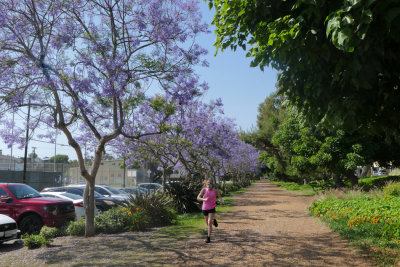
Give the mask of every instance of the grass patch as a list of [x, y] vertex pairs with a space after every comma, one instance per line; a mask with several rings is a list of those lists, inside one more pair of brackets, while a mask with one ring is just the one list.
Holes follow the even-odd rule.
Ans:
[[[196, 236], [203, 235], [205, 230], [205, 226], [204, 217], [201, 212], [197, 212], [193, 213], [189, 213], [177, 215], [176, 219], [174, 220], [173, 225], [164, 227], [157, 230], [160, 233], [169, 235], [174, 237], [178, 239], [182, 239], [189, 236]], [[223, 197], [224, 205], [217, 205], [216, 210], [217, 218], [230, 211], [234, 209], [234, 201], [233, 196], [245, 193], [249, 189], [253, 187], [252, 185], [246, 188], [242, 188], [236, 191], [230, 192], [230, 196]]]
[[295, 192], [299, 194], [309, 196], [315, 195], [319, 192], [314, 191], [312, 187], [310, 185], [306, 184], [300, 184], [302, 185], [292, 182], [272, 181], [269, 183], [276, 185], [277, 185], [285, 189], [286, 190]]

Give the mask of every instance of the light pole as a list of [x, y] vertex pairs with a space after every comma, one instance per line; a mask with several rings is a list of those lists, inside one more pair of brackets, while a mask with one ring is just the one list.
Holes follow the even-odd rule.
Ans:
[[30, 102], [30, 97], [29, 95], [28, 106], [28, 112], [27, 117], [26, 132], [25, 143], [24, 160], [23, 178], [23, 183], [26, 184], [26, 180], [27, 158], [28, 145], [29, 137], [29, 128], [30, 112], [30, 108], [31, 100]]
[[37, 147], [32, 147], [33, 151], [32, 157], [31, 161], [34, 162], [35, 162], [36, 154], [35, 152], [36, 148]]
[[151, 170], [149, 169], [148, 168], [147, 172], [149, 180], [150, 183], [151, 181]]
[[54, 172], [56, 172], [56, 154], [57, 138], [57, 128], [55, 131], [55, 139], [54, 154], [54, 162], [53, 160], [54, 164], [53, 162], [54, 166]]

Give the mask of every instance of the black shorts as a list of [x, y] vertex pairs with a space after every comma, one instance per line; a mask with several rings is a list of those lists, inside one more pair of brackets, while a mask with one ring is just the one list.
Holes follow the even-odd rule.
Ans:
[[204, 216], [208, 216], [209, 213], [215, 213], [215, 211], [216, 213], [215, 208], [208, 210], [202, 210], [202, 212]]

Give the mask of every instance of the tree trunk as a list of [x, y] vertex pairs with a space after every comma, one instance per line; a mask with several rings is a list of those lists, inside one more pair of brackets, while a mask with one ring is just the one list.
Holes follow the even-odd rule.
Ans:
[[90, 182], [88, 179], [87, 181], [84, 193], [84, 202], [86, 219], [85, 228], [85, 237], [90, 237], [95, 235], [94, 211], [95, 202], [94, 193], [95, 184], [94, 179], [90, 179]]
[[349, 170], [351, 171], [347, 171], [346, 174], [347, 179], [349, 180], [352, 186], [353, 187], [358, 185], [358, 177], [355, 175], [353, 170]]
[[341, 178], [335, 175], [334, 177], [333, 175], [333, 178], [335, 185], [336, 188], [344, 187], [345, 186]]
[[363, 166], [362, 169], [360, 176], [360, 178], [366, 177], [368, 174], [368, 173], [371, 169], [372, 165], [365, 165], [367, 166]]
[[165, 186], [166, 180], [166, 170], [167, 169], [163, 168], [162, 176], [162, 180], [163, 192], [167, 191], [166, 190]]

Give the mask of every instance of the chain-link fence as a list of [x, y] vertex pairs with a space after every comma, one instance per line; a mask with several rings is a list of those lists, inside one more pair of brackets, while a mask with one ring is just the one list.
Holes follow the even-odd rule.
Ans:
[[[60, 186], [64, 184], [67, 176], [68, 168], [68, 164], [56, 163], [45, 163], [40, 162], [36, 163], [27, 163], [26, 168], [25, 175], [25, 179], [26, 183], [34, 188], [39, 191], [46, 187]], [[23, 163], [15, 163], [11, 164], [7, 163], [0, 163], [0, 183], [24, 183], [24, 167]]]

